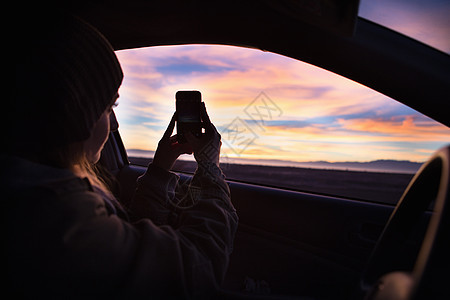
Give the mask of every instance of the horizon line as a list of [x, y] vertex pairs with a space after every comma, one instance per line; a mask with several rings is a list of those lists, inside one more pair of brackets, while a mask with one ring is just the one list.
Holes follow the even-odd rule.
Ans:
[[[221, 154], [220, 158], [224, 158], [240, 160], [249, 161], [272, 161], [276, 162], [297, 163], [327, 163], [331, 164], [354, 163], [367, 164], [369, 163], [385, 161], [398, 162], [403, 162], [415, 164], [422, 164], [427, 161], [415, 161], [407, 160], [385, 159], [381, 159], [383, 158], [373, 160], [365, 161], [330, 161], [326, 160], [304, 161], [299, 161], [280, 159], [255, 158], [231, 157], [226, 155], [222, 156]], [[131, 149], [125, 149], [128, 156], [128, 151], [146, 152], [151, 153], [155, 153], [155, 150], [149, 150], [133, 148]], [[178, 158], [185, 158], [187, 157], [182, 155]], [[139, 157], [142, 158], [152, 158], [150, 157]], [[133, 157], [138, 157], [136, 156], [130, 156]], [[191, 159], [186, 159], [189, 160]]]

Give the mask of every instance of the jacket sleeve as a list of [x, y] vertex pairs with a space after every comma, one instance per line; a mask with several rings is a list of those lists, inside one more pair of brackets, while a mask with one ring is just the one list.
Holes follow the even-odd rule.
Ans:
[[[176, 175], [151, 166], [145, 174], [139, 178], [133, 208], [140, 209], [141, 219], [133, 224], [123, 221], [114, 215], [108, 216], [104, 213], [94, 218], [89, 218], [78, 227], [71, 230], [66, 236], [67, 245], [72, 249], [82, 247], [75, 253], [85, 253], [90, 257], [93, 253], [100, 258], [72, 266], [76, 269], [103, 269], [103, 279], [124, 291], [126, 295], [162, 297], [174, 297], [178, 296], [198, 298], [212, 293], [223, 280], [228, 264], [238, 220], [236, 212], [230, 200], [230, 191], [219, 168], [211, 165], [206, 168], [202, 166], [198, 168], [191, 183], [192, 187], [196, 192], [193, 204], [179, 209], [180, 202], [175, 196], [175, 190], [178, 180]], [[176, 221], [171, 225], [165, 225], [169, 214], [176, 214]]]
[[216, 283], [221, 283], [227, 268], [229, 256], [232, 250], [235, 232], [237, 228], [238, 218], [230, 198], [230, 191], [222, 171], [214, 164], [199, 164], [191, 182], [184, 183], [182, 187], [178, 186], [183, 193], [176, 193], [177, 185], [179, 179], [177, 175], [154, 166], [150, 165], [146, 173], [138, 179], [138, 184], [134, 200], [134, 211], [139, 210], [143, 217], [151, 219], [155, 224], [162, 225], [170, 224], [170, 228], [174, 229], [181, 243], [180, 247], [184, 254], [186, 264], [193, 263], [197, 266], [192, 266], [196, 279], [201, 281], [201, 277], [208, 278], [214, 278]]
[[137, 220], [144, 218], [150, 219], [157, 225], [168, 225], [170, 220], [174, 213], [173, 209], [171, 209], [171, 205], [175, 199], [175, 191], [179, 180], [179, 176], [171, 172], [169, 172], [150, 164], [145, 174], [139, 177], [137, 181], [137, 189], [130, 205], [130, 209], [134, 219]]

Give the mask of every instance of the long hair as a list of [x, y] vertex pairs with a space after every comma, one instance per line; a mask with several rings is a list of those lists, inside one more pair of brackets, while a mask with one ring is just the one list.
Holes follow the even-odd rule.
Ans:
[[99, 174], [97, 167], [95, 164], [89, 161], [83, 147], [83, 142], [77, 142], [59, 147], [47, 155], [46, 163], [49, 163], [54, 166], [71, 170], [75, 175], [81, 178], [87, 178], [92, 186], [94, 186], [101, 190], [102, 192], [110, 197], [114, 197], [108, 185]]

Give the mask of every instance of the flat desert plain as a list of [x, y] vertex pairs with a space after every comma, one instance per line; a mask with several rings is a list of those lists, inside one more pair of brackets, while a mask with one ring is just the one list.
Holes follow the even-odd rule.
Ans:
[[[408, 184], [414, 175], [382, 172], [371, 172], [344, 170], [320, 169], [292, 167], [267, 166], [259, 165], [229, 164], [221, 164], [221, 167], [228, 180], [257, 184], [273, 187], [332, 196], [373, 201], [375, 202], [395, 204], [401, 197]], [[173, 167], [174, 172], [193, 173], [196, 168], [196, 162], [183, 160], [178, 160]], [[143, 166], [147, 166], [152, 160], [148, 158], [129, 157], [130, 163]]]

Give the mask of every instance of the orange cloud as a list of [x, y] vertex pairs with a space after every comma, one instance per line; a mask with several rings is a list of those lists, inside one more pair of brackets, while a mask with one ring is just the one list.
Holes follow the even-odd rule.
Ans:
[[388, 120], [378, 119], [349, 119], [351, 120], [338, 119], [339, 124], [343, 126], [343, 128], [354, 131], [360, 132], [381, 134], [396, 139], [420, 141], [434, 141], [445, 140], [450, 141], [450, 130], [443, 125], [435, 122], [428, 122], [425, 124], [418, 124], [415, 120], [414, 116], [407, 116], [402, 120], [398, 120], [392, 119]]

